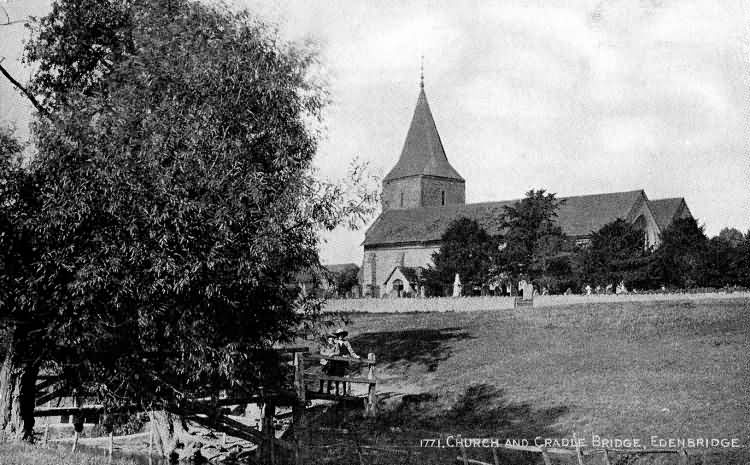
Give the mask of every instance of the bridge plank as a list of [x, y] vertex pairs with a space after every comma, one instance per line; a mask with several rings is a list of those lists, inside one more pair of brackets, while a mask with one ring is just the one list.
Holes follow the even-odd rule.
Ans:
[[354, 383], [363, 384], [373, 385], [377, 384], [377, 380], [368, 378], [360, 377], [346, 377], [324, 376], [320, 376], [312, 378], [312, 380], [325, 381], [333, 381]]
[[367, 398], [364, 396], [338, 395], [331, 393], [321, 392], [310, 390], [306, 390], [306, 398], [309, 399], [330, 400], [334, 400], [338, 401], [342, 400], [349, 401], [362, 401]]
[[329, 360], [349, 362], [351, 364], [364, 364], [368, 365], [377, 363], [373, 360], [370, 360], [363, 358], [358, 359], [349, 357], [327, 356], [322, 356], [318, 354], [307, 354], [304, 356], [305, 360]]

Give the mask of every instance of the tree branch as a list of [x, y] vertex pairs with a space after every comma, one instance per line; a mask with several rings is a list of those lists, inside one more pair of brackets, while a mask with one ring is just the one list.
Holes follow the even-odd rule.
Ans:
[[7, 70], [2, 66], [0, 61], [0, 72], [18, 89], [25, 95], [34, 106], [38, 112], [47, 118], [51, 120], [51, 115], [28, 90], [9, 74]]

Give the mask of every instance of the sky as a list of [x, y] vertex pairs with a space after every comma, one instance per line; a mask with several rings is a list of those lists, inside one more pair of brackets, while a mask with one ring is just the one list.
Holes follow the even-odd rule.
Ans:
[[[347, 164], [356, 157], [369, 163], [374, 172], [383, 177], [399, 158], [419, 91], [420, 56], [424, 56], [425, 89], [448, 159], [466, 181], [467, 203], [518, 198], [531, 188], [542, 188], [563, 196], [644, 189], [649, 198], [682, 197], [711, 237], [727, 225], [746, 231], [750, 228], [749, 150], [748, 124], [750, 96], [750, 0], [516, 0], [496, 1], [232, 0], [278, 25], [284, 38], [295, 41], [311, 38], [318, 42], [332, 101], [325, 114], [326, 133], [316, 160], [321, 176], [333, 180], [345, 177]], [[328, 234], [320, 253], [324, 263], [361, 262], [364, 231], [341, 230]], [[0, 121], [15, 121], [22, 127], [29, 108], [0, 81]], [[22, 27], [0, 27], [0, 54], [9, 66], [21, 53]], [[44, 13], [48, 0], [0, 0], [11, 16]], [[14, 64], [22, 78], [30, 71]]]

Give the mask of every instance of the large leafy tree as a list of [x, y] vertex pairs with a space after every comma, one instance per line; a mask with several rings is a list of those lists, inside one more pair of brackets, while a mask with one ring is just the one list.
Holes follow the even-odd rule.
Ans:
[[582, 266], [582, 278], [586, 283], [605, 286], [609, 284], [615, 286], [622, 280], [630, 286], [643, 287], [649, 286], [648, 273], [650, 251], [645, 248], [644, 233], [623, 219], [618, 219], [605, 225], [598, 231], [592, 233], [589, 244], [580, 251]]
[[496, 246], [496, 241], [473, 219], [462, 217], [453, 221], [442, 235], [440, 249], [433, 256], [433, 264], [424, 273], [425, 284], [431, 289], [431, 293], [442, 294], [453, 285], [457, 273], [463, 285], [463, 293], [471, 293], [474, 286], [481, 286], [487, 282], [492, 253]]
[[333, 276], [332, 279], [336, 294], [339, 297], [347, 297], [355, 287], [359, 285], [359, 277], [358, 277], [360, 269], [356, 266], [352, 266], [343, 268], [335, 272], [330, 272]]
[[[354, 225], [372, 210], [375, 196], [360, 183], [365, 179], [362, 170], [353, 171], [354, 190], [316, 181], [311, 165], [319, 134], [317, 129], [327, 94], [312, 76], [317, 61], [313, 48], [282, 43], [272, 28], [244, 13], [186, 0], [136, 0], [125, 2], [62, 0], [37, 24], [26, 57], [39, 67], [27, 89], [40, 109], [34, 132], [38, 152], [27, 169], [33, 176], [39, 205], [29, 223], [39, 254], [22, 256], [31, 266], [21, 281], [34, 284], [23, 297], [34, 305], [5, 304], [3, 311], [21, 322], [36, 321], [42, 329], [16, 343], [13, 350], [34, 354], [32, 375], [42, 361], [52, 361], [72, 387], [85, 388], [111, 406], [134, 402], [143, 408], [175, 410], [191, 398], [217, 395], [220, 390], [249, 392], [277, 387], [281, 377], [271, 345], [293, 339], [310, 329], [318, 314], [316, 302], [301, 299], [285, 285], [294, 271], [318, 265], [319, 231], [345, 222]], [[165, 453], [175, 447], [177, 430], [165, 427], [162, 439]], [[14, 362], [5, 357], [10, 372]]]
[[735, 228], [724, 227], [719, 233], [716, 238], [726, 243], [730, 246], [734, 248], [741, 246], [745, 238], [741, 231]]
[[728, 285], [739, 285], [746, 286], [750, 285], [749, 272], [750, 267], [749, 263], [748, 244], [746, 237], [738, 230], [734, 228], [725, 228], [720, 231], [719, 235], [710, 239], [706, 247], [704, 280], [707, 286], [720, 287]]
[[558, 209], [562, 202], [553, 194], [541, 189], [528, 191], [523, 199], [510, 206], [505, 207], [503, 226], [504, 231], [499, 252], [495, 258], [495, 273], [503, 273], [512, 276], [523, 274], [535, 279], [554, 274], [564, 274], [570, 271], [566, 256], [564, 253], [566, 237], [556, 221]]
[[660, 236], [661, 243], [655, 253], [650, 274], [663, 285], [685, 288], [703, 284], [705, 275], [706, 257], [708, 242], [703, 226], [699, 225], [696, 219], [692, 218], [676, 219]]

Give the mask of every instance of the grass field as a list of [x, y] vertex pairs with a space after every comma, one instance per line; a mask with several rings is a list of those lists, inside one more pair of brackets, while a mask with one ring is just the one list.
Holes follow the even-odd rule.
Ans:
[[[535, 437], [561, 440], [575, 435], [589, 443], [593, 434], [603, 438], [638, 439], [648, 447], [651, 437], [736, 439], [748, 445], [750, 409], [748, 401], [748, 330], [750, 323], [747, 298], [715, 299], [675, 298], [669, 301], [586, 302], [573, 305], [471, 312], [354, 314], [348, 327], [353, 347], [362, 355], [372, 352], [377, 355], [380, 402], [379, 414], [375, 419], [362, 418], [362, 410], [340, 404], [311, 408], [312, 455], [304, 464], [455, 464], [459, 449], [420, 448], [420, 440], [461, 436], [534, 442]], [[101, 451], [73, 456], [65, 449], [48, 450], [19, 446], [1, 446], [0, 464], [64, 465], [105, 463]], [[713, 449], [706, 452], [692, 451], [689, 464], [750, 464], [749, 449]], [[612, 465], [678, 463], [676, 456], [651, 456], [639, 459], [623, 454], [611, 456]], [[503, 465], [543, 463], [540, 454], [498, 451]], [[468, 457], [494, 463], [489, 449], [469, 448]], [[136, 457], [112, 461], [116, 465], [138, 463]], [[553, 463], [575, 463], [575, 459], [553, 456]], [[585, 463], [603, 463], [601, 457], [586, 457]]]
[[[747, 373], [748, 353], [744, 342], [748, 329], [748, 306], [745, 298], [727, 299], [592, 303], [556, 307], [462, 313], [366, 314], [353, 315], [350, 327], [352, 344], [359, 353], [374, 352], [379, 359], [378, 391], [384, 394], [383, 413], [374, 421], [353, 418], [337, 408], [319, 418], [319, 426], [343, 425], [351, 433], [406, 447], [418, 444], [418, 439], [451, 434], [509, 439], [581, 437], [638, 438], [647, 446], [653, 434], [661, 438], [735, 438], [747, 445], [748, 432]], [[705, 462], [724, 463], [727, 457], [737, 459], [738, 451], [717, 450], [719, 458]]]
[[137, 461], [127, 458], [114, 458], [111, 460], [100, 453], [98, 454], [82, 452], [74, 454], [69, 451], [68, 447], [52, 447], [46, 448], [20, 444], [3, 444], [0, 448], [0, 464], [5, 465], [140, 465]]

